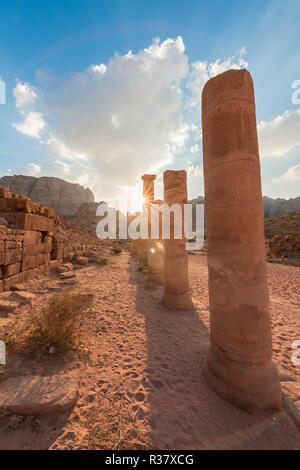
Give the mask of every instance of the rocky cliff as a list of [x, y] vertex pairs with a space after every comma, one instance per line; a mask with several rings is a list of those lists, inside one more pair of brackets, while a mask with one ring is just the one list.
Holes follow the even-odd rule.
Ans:
[[267, 218], [265, 220], [265, 232], [267, 243], [267, 254], [268, 258], [273, 258], [277, 259], [279, 258], [296, 260], [300, 262], [300, 212], [291, 212], [288, 214]]
[[87, 227], [92, 230], [96, 230], [96, 227], [98, 223], [101, 219], [103, 217], [96, 216], [96, 212], [98, 207], [102, 202], [91, 202], [89, 203], [85, 203], [78, 207], [76, 212], [70, 217], [67, 217], [72, 220], [73, 220], [78, 223]]
[[263, 199], [265, 217], [273, 217], [294, 212], [300, 211], [300, 197], [293, 198], [288, 200], [279, 198], [275, 199], [270, 198], [265, 196]]
[[[263, 198], [264, 212], [265, 217], [274, 217], [293, 212], [300, 212], [300, 197], [289, 199], [281, 199], [279, 198], [275, 199], [264, 196]], [[190, 201], [193, 204], [204, 204], [204, 197], [200, 196]]]
[[85, 203], [89, 203], [94, 201], [94, 196], [90, 189], [86, 189], [82, 186], [78, 184], [73, 184], [58, 178], [50, 177], [42, 177], [38, 178], [30, 176], [15, 175], [13, 176], [5, 176], [0, 179], [0, 186], [8, 186], [13, 193], [20, 194], [48, 207], [53, 208], [56, 214], [62, 216], [68, 216], [73, 214], [77, 211], [78, 207]]

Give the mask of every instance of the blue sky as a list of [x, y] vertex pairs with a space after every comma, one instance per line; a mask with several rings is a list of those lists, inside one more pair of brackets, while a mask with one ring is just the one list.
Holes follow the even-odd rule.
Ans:
[[[6, 104], [0, 105], [0, 174], [17, 173], [57, 176], [92, 187], [98, 199], [114, 197], [125, 189], [129, 191], [137, 185], [140, 172], [154, 170], [159, 174], [167, 168], [187, 168], [189, 176], [189, 196], [203, 194], [202, 162], [199, 96], [205, 80], [216, 73], [232, 67], [247, 67], [254, 78], [261, 150], [263, 193], [272, 197], [295, 197], [300, 195], [300, 106], [297, 100], [292, 103], [292, 83], [300, 79], [300, 2], [296, 0], [254, 0], [245, 2], [232, 0], [193, 1], [75, 0], [2, 0], [0, 10], [0, 75], [6, 86]], [[162, 186], [158, 177], [158, 190]]]

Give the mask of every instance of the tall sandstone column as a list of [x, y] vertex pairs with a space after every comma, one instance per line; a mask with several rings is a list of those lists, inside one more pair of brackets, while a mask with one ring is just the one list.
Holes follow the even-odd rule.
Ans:
[[144, 204], [148, 205], [154, 202], [154, 182], [156, 178], [156, 175], [148, 175], [146, 174], [142, 176], [143, 184], [143, 196], [145, 201]]
[[245, 70], [230, 70], [211, 79], [204, 88], [202, 98], [202, 120], [205, 189], [206, 221], [208, 244], [209, 289], [211, 324], [211, 344], [207, 362], [207, 375], [210, 383], [216, 392], [229, 401], [247, 410], [254, 411], [258, 409], [281, 409], [282, 395], [278, 372], [272, 361], [272, 343], [265, 255], [263, 210], [254, 93], [251, 75]]
[[174, 219], [171, 213], [170, 222], [170, 239], [164, 240], [165, 260], [164, 294], [162, 300], [162, 304], [167, 308], [174, 310], [193, 310], [193, 304], [189, 287], [188, 270], [188, 252], [185, 248], [186, 241], [184, 237], [183, 223], [184, 219], [184, 204], [187, 204], [187, 180], [186, 171], [175, 171], [169, 170], [164, 172], [164, 203], [170, 207], [174, 204], [180, 204], [182, 211], [182, 227], [183, 233], [182, 239], [174, 239]]

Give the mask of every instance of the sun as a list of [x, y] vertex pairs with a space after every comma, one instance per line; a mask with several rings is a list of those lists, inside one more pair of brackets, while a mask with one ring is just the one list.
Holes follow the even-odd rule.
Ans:
[[137, 212], [141, 212], [144, 204], [145, 200], [141, 192], [142, 191], [136, 190], [132, 191], [130, 195], [129, 196], [129, 211], [132, 213]]

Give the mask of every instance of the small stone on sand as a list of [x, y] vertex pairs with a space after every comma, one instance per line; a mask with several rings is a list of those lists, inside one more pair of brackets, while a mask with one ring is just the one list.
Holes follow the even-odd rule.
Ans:
[[63, 273], [65, 273], [69, 271], [69, 269], [63, 266], [59, 266], [56, 268], [56, 272], [60, 274]]
[[76, 258], [76, 263], [80, 265], [84, 265], [88, 264], [89, 260], [89, 258], [81, 256], [80, 256]]
[[62, 286], [66, 286], [75, 285], [77, 284], [77, 280], [75, 279], [67, 279], [60, 282], [61, 287]]
[[30, 303], [30, 304], [34, 301], [36, 297], [34, 294], [27, 292], [20, 291], [16, 291], [13, 295], [14, 299], [21, 303]]
[[19, 305], [17, 302], [5, 300], [1, 300], [0, 303], [0, 312], [11, 312], [15, 310]]
[[26, 284], [15, 284], [17, 285], [12, 285], [10, 289], [12, 291], [26, 291], [27, 289], [25, 285]]
[[64, 280], [67, 279], [72, 279], [76, 278], [76, 274], [75, 274], [72, 272], [63, 272], [65, 273], [61, 273], [60, 278]]

